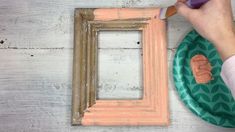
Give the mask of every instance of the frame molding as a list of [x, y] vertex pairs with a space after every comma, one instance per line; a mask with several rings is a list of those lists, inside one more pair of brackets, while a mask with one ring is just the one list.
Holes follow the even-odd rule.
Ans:
[[[168, 98], [167, 56], [166, 33], [165, 22], [155, 17], [159, 14], [160, 10], [157, 8], [112, 8], [108, 9], [75, 9], [75, 15], [74, 58], [73, 73], [72, 106], [72, 125], [152, 125], [169, 125]], [[143, 40], [143, 77], [144, 81], [143, 100], [96, 100], [97, 72], [97, 32], [102, 30], [137, 30], [142, 31]]]

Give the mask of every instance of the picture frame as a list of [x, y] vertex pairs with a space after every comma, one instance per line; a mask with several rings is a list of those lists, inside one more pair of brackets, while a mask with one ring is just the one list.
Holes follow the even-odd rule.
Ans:
[[[159, 19], [158, 16], [160, 12], [160, 8], [109, 8], [101, 9], [84, 8], [80, 9], [75, 9], [75, 17], [74, 21], [75, 25], [74, 36], [74, 51], [73, 74], [72, 97], [72, 125], [100, 125], [104, 126], [127, 125], [159, 125], [164, 126], [169, 125], [168, 96], [168, 78], [166, 28], [165, 21]], [[142, 32], [143, 54], [143, 83], [144, 87], [143, 94], [143, 98], [139, 100], [96, 100], [97, 77], [98, 51], [97, 53], [98, 45], [97, 36], [98, 32], [104, 30], [122, 30], [126, 31], [135, 30]]]

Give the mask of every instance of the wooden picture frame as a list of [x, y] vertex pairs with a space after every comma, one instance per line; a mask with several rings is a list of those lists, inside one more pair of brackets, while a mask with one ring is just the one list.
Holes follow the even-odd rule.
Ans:
[[[160, 12], [159, 8], [112, 8], [108, 9], [75, 9], [75, 37], [73, 74], [72, 105], [72, 125], [169, 125], [168, 99], [168, 87], [167, 54], [166, 31], [165, 22], [157, 18]], [[142, 32], [143, 54], [143, 80], [144, 86], [143, 95], [143, 99], [139, 100], [96, 100], [97, 74], [97, 32], [102, 30], [138, 30]]]

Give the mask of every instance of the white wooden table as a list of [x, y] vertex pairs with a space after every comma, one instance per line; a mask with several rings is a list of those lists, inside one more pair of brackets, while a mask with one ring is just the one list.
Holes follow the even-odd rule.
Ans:
[[[165, 132], [205, 132], [234, 132], [235, 129], [227, 129], [214, 126], [203, 121], [191, 113], [180, 101], [174, 88], [171, 71], [172, 67], [172, 62], [174, 54], [174, 50], [187, 32], [191, 30], [191, 25], [179, 16], [175, 16], [169, 19], [168, 24], [169, 81], [169, 85], [171, 120], [171, 125], [168, 127], [159, 127], [155, 126], [147, 127], [128, 127], [124, 126], [120, 127], [93, 127], [71, 126], [70, 122], [72, 71], [73, 45], [73, 24], [74, 20], [73, 16], [74, 8], [103, 7], [145, 7], [164, 6], [173, 4], [175, 0], [82, 0], [5, 0], [0, 0], [0, 132], [84, 132], [89, 132], [93, 131], [98, 132], [120, 132], [124, 131], [129, 132], [154, 132], [158, 131]], [[116, 58], [113, 62], [121, 62], [123, 58]], [[109, 93], [105, 92], [99, 96], [105, 95], [109, 96]], [[121, 96], [122, 92], [117, 94]], [[133, 82], [136, 80], [129, 80]], [[233, 5], [235, 6], [234, 0]]]

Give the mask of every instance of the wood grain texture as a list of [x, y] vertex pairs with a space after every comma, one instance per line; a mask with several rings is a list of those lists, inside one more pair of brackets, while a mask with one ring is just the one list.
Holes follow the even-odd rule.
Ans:
[[[1, 83], [0, 102], [1, 107], [0, 112], [0, 130], [3, 132], [11, 132], [20, 131], [32, 132], [30, 131], [42, 132], [46, 131], [51, 132], [75, 132], [79, 131], [84, 132], [91, 132], [95, 131], [99, 132], [110, 131], [118, 131], [139, 132], [146, 131], [155, 132], [168, 131], [172, 132], [179, 131], [179, 132], [183, 131], [198, 132], [198, 129], [202, 129], [203, 132], [233, 132], [235, 129], [225, 129], [213, 126], [203, 121], [194, 115], [188, 110], [184, 106], [179, 99], [174, 88], [171, 77], [170, 78], [169, 88], [170, 100], [171, 125], [168, 127], [127, 127], [123, 126], [117, 127], [89, 127], [77, 126], [75, 127], [71, 126], [71, 111], [72, 75], [72, 68], [71, 70], [72, 63], [73, 49], [30, 49], [32, 50], [24, 49], [16, 49], [18, 50], [10, 49], [0, 51], [1, 61], [0, 66], [1, 74], [0, 85]], [[174, 52], [169, 50], [168, 55], [169, 67], [171, 67]], [[32, 58], [31, 55], [35, 55]]]
[[[160, 14], [160, 8], [111, 8], [109, 9], [76, 9], [75, 14], [75, 51], [74, 70], [75, 70], [73, 82], [72, 123], [74, 125], [82, 124], [83, 125], [104, 125], [108, 126], [113, 125], [169, 125], [168, 102], [168, 93], [167, 62], [166, 33], [165, 22], [154, 17]], [[103, 30], [138, 30], [142, 31], [143, 55], [143, 81], [144, 83], [143, 98], [139, 100], [96, 100], [97, 79], [97, 50], [98, 46], [97, 39], [97, 32]]]
[[92, 67], [96, 67], [95, 61], [93, 57], [96, 53], [96, 47], [95, 49], [93, 39], [94, 41], [95, 37], [94, 31], [90, 31], [92, 30], [88, 25], [88, 21], [92, 21], [94, 19], [93, 10], [94, 9], [80, 9], [77, 11], [75, 11], [75, 16], [74, 43], [74, 56], [73, 75], [72, 108], [72, 124], [81, 124], [82, 116], [83, 118], [84, 113], [88, 106], [92, 105], [91, 100], [95, 100], [94, 99], [95, 94], [90, 93], [94, 91], [92, 85], [94, 85], [92, 80], [91, 78], [97, 74], [91, 74], [93, 69], [95, 69]]
[[[143, 63], [142, 58], [143, 54], [142, 49], [142, 33], [139, 31], [100, 31], [98, 34], [98, 75], [97, 98], [98, 100], [103, 99], [141, 99], [143, 90]], [[105, 69], [102, 67], [106, 67]]]
[[[234, 132], [234, 129], [227, 129], [216, 127], [205, 122], [198, 118], [185, 108], [179, 99], [174, 87], [171, 73], [174, 50], [187, 32], [192, 29], [191, 25], [181, 17], [177, 15], [169, 19], [167, 28], [168, 40], [169, 85], [171, 122], [170, 127], [149, 127], [145, 126], [141, 127], [137, 126], [131, 127], [119, 126], [121, 127], [85, 127], [81, 126], [75, 127], [71, 126], [71, 115], [70, 117], [71, 101], [72, 74], [73, 38], [74, 8], [81, 7], [94, 7], [98, 8], [107, 7], [156, 7], [169, 5], [174, 3], [174, 0], [110, 0], [88, 0], [84, 2], [84, 0], [52, 0], [48, 1], [34, 0], [10, 0], [0, 0], [0, 40], [4, 40], [4, 44], [0, 44], [0, 57], [0, 69], [1, 73], [0, 86], [0, 132], [81, 132], [117, 132], [121, 131], [130, 132], [141, 132], [145, 131], [152, 132], [198, 132], [199, 129], [202, 132]], [[233, 8], [235, 5], [235, 1], [232, 0]], [[121, 62], [122, 60], [117, 59], [116, 62]]]

